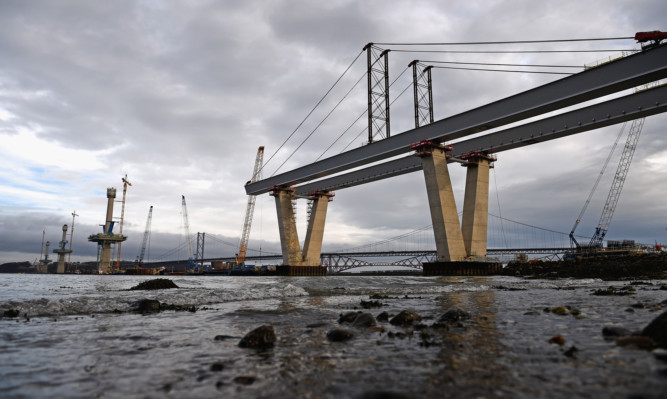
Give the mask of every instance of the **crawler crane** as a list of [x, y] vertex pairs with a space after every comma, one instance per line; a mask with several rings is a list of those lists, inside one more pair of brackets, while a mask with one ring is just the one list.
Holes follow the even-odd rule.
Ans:
[[[603, 241], [610, 225], [613, 214], [618, 203], [623, 185], [627, 176], [634, 153], [644, 124], [645, 118], [640, 118], [632, 121], [623, 151], [620, 158], [614, 178], [599, 221], [594, 233], [588, 244], [585, 248], [594, 251], [601, 249], [603, 245]], [[581, 252], [584, 248], [578, 243], [574, 237], [574, 233], [586, 209], [616, 146], [623, 132], [624, 125], [619, 134], [591, 192], [569, 235], [571, 242], [576, 248], [577, 252]], [[645, 86], [643, 90], [647, 90], [658, 85], [658, 82], [654, 82]]]
[[[244, 221], [243, 230], [241, 236], [238, 253], [236, 255], [236, 266], [240, 267], [244, 265], [247, 251], [249, 237], [254, 211], [256, 197], [253, 195], [249, 195], [246, 210]], [[261, 180], [261, 176], [264, 151], [264, 146], [259, 146], [257, 153], [253, 173], [251, 180], [247, 184]]]

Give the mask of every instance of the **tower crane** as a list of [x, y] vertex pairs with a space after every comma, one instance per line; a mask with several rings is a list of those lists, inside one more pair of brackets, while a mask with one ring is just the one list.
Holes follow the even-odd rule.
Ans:
[[[124, 212], [125, 208], [126, 198], [127, 187], [132, 185], [127, 179], [127, 174], [122, 178], [123, 186], [123, 195], [121, 211], [120, 223], [119, 234], [123, 235], [122, 234], [123, 230], [124, 218]], [[116, 266], [116, 270], [119, 270], [120, 268], [121, 248], [122, 242], [118, 242], [118, 248]]]
[[[236, 263], [237, 267], [244, 264], [246, 256], [249, 237], [254, 211], [256, 196], [254, 195], [249, 195], [245, 214], [244, 223], [239, 246], [239, 250], [236, 256]], [[261, 179], [262, 165], [263, 163], [264, 147], [260, 146], [258, 149], [254, 166], [252, 177], [249, 183], [253, 183]]]
[[[623, 185], [627, 176], [632, 159], [646, 118], [639, 118], [632, 121], [623, 151], [620, 158], [615, 175], [602, 212], [601, 216], [594, 233], [588, 245], [590, 249], [602, 248], [602, 243], [610, 225], [614, 212], [619, 200]], [[583, 208], [570, 233], [571, 242], [576, 245], [577, 250], [582, 249], [574, 238], [574, 232], [577, 227], [600, 180], [602, 175], [621, 136], [625, 125], [624, 124], [596, 182]], [[658, 85], [658, 81], [646, 84], [642, 90], [647, 90]]]
[[192, 253], [192, 245], [187, 211], [186, 202], [184, 195], [182, 195], [182, 209], [183, 219], [185, 234], [186, 242], [186, 246], [188, 254], [188, 271], [194, 271], [195, 267], [195, 264]]
[[151, 226], [153, 206], [151, 205], [149, 209], [143, 240], [143, 242], [138, 260], [138, 266], [140, 267], [142, 266], [145, 253], [151, 230]]

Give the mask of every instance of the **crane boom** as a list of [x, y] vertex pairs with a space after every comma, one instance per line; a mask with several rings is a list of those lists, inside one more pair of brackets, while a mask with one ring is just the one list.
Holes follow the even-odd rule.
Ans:
[[184, 195], [182, 195], [182, 209], [183, 219], [185, 234], [186, 244], [188, 255], [188, 260], [189, 264], [194, 264], [192, 253], [192, 245], [191, 241], [189, 224], [187, 211], [186, 202]]
[[618, 203], [623, 186], [644, 124], [645, 118], [640, 118], [632, 121], [624, 149], [621, 155], [613, 181], [598, 224], [592, 237], [589, 244], [590, 247], [601, 247], [604, 238], [607, 232], [616, 207]]
[[142, 266], [145, 253], [148, 241], [150, 235], [151, 227], [152, 216], [153, 206], [151, 205], [149, 209], [143, 240], [143, 242], [138, 260], [138, 264], [140, 267]]
[[[244, 264], [246, 256], [249, 237], [254, 211], [256, 196], [254, 195], [249, 195], [245, 215], [243, 229], [241, 236], [238, 253], [236, 255], [236, 266]], [[253, 183], [261, 179], [262, 164], [263, 164], [264, 147], [260, 146], [258, 149], [254, 166], [253, 173], [250, 183]]]
[[[127, 179], [127, 173], [123, 179], [122, 177], [123, 187], [123, 195], [121, 212], [120, 223], [119, 234], [122, 235], [124, 222], [124, 215], [126, 199], [127, 187], [132, 185]], [[116, 264], [117, 271], [120, 267], [121, 249], [122, 242], [118, 242], [118, 248]]]
[[574, 233], [580, 222], [601, 180], [621, 137], [625, 129], [626, 123], [624, 123], [621, 128], [600, 172], [596, 181], [582, 209], [575, 222], [569, 235], [572, 247], [577, 247], [575, 248], [580, 249], [580, 245], [575, 238]]

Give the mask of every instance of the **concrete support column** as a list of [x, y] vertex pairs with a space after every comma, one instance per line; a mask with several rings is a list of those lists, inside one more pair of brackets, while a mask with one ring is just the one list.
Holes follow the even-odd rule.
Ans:
[[67, 230], [67, 225], [63, 225], [62, 230], [63, 231], [62, 235], [62, 239], [58, 248], [53, 251], [54, 253], [58, 254], [58, 264], [56, 272], [58, 274], [65, 274], [65, 255], [71, 253], [71, 250], [65, 249], [67, 242], [66, 236]]
[[281, 246], [283, 257], [283, 264], [291, 266], [299, 266], [303, 265], [303, 260], [297, 233], [294, 208], [292, 202], [294, 198], [294, 189], [288, 189], [279, 188], [274, 190], [272, 194], [276, 200], [277, 215], [278, 219]]
[[416, 156], [421, 156], [433, 228], [435, 237], [438, 262], [458, 261], [466, 257], [466, 253], [449, 173], [447, 163], [446, 148], [430, 142], [423, 142], [412, 147], [417, 150]]
[[466, 252], [469, 257], [485, 257], [487, 246], [488, 207], [489, 179], [489, 171], [491, 162], [496, 159], [480, 154], [471, 154], [465, 157], [470, 162], [466, 165], [467, 169], [464, 203], [462, 223], [462, 233]]
[[101, 274], [109, 274], [111, 271], [111, 242], [105, 242], [100, 245], [102, 245], [102, 249], [100, 261], [99, 272]]
[[319, 266], [323, 237], [327, 208], [332, 194], [324, 193], [317, 193], [314, 198], [309, 220], [303, 251], [304, 266]]

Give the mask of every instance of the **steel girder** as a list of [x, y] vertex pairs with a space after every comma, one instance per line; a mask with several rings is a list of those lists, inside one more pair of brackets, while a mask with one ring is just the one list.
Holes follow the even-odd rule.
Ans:
[[[452, 157], [456, 158], [470, 152], [496, 153], [516, 148], [543, 142], [619, 123], [660, 113], [667, 112], [667, 86], [663, 85], [658, 87], [555, 116], [459, 142], [453, 144]], [[296, 195], [313, 191], [332, 191], [367, 183], [421, 170], [422, 166], [420, 157], [408, 156], [366, 168], [296, 187]]]
[[245, 188], [248, 195], [256, 195], [268, 192], [273, 186], [290, 186], [309, 181], [399, 155], [410, 151], [410, 144], [424, 140], [443, 142], [453, 140], [570, 106], [667, 77], [667, 45], [662, 45], [579, 73], [486, 105], [391, 137], [254, 183], [247, 184]]

